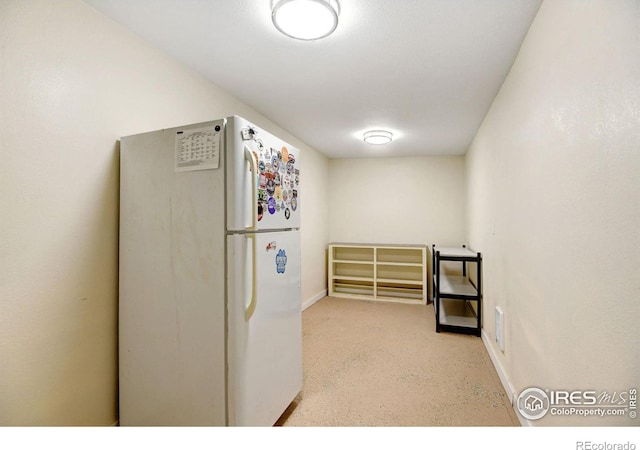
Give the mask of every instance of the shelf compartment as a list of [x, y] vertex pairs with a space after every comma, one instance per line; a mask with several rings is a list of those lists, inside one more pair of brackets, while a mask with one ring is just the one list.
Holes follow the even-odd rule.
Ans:
[[370, 297], [374, 295], [374, 286], [372, 282], [361, 281], [355, 280], [334, 280], [332, 286], [334, 292], [343, 295], [351, 296], [356, 297]]
[[470, 328], [475, 330], [478, 326], [477, 316], [469, 303], [452, 300], [440, 299], [439, 304], [440, 325]]
[[471, 283], [467, 277], [440, 274], [440, 286], [437, 286], [437, 278], [434, 274], [434, 287], [439, 289], [440, 296], [451, 296], [455, 298], [463, 299], [467, 297], [477, 297], [477, 290]]
[[333, 273], [334, 277], [351, 277], [369, 279], [373, 280], [374, 274], [374, 267], [373, 263], [340, 262], [333, 261]]
[[379, 265], [397, 266], [404, 267], [410, 266], [415, 267], [423, 267], [423, 263], [407, 263], [401, 262], [403, 263], [395, 262], [378, 262]]
[[342, 276], [338, 276], [334, 275], [333, 279], [343, 281], [360, 281], [372, 283], [374, 282], [374, 279], [369, 277], [361, 277], [346, 275]]
[[378, 283], [378, 284], [385, 283], [397, 283], [411, 285], [415, 287], [418, 286], [423, 286], [423, 282], [420, 280], [405, 280], [401, 279], [385, 278], [378, 278], [376, 279]]
[[373, 263], [374, 259], [374, 249], [370, 247], [355, 247], [342, 246], [338, 247], [333, 247], [333, 260], [348, 261], [359, 261], [363, 262], [367, 261]]
[[382, 263], [378, 263], [376, 267], [376, 275], [378, 279], [385, 279], [417, 282], [422, 283], [424, 279], [424, 270], [422, 266], [417, 266], [389, 265]]
[[440, 260], [444, 261], [449, 260], [462, 261], [469, 260], [474, 261], [478, 259], [478, 255], [465, 247], [439, 247], [435, 246], [433, 249], [434, 252], [440, 252]]
[[418, 285], [402, 283], [384, 282], [378, 281], [377, 286], [377, 297], [387, 299], [399, 299], [423, 301], [425, 296], [422, 285]]
[[406, 263], [419, 265], [423, 265], [423, 253], [420, 249], [408, 248], [377, 248], [377, 263], [383, 263], [387, 262], [392, 263]]
[[371, 266], [375, 263], [372, 261], [368, 261], [348, 260], [341, 260], [333, 258], [333, 263], [350, 264], [362, 264], [371, 265]]

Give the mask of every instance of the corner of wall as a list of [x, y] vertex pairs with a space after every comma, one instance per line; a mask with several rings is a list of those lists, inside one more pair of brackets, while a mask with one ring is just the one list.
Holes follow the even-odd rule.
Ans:
[[310, 307], [321, 299], [327, 296], [327, 290], [325, 289], [312, 297], [306, 300], [302, 305], [302, 309], [303, 311]]

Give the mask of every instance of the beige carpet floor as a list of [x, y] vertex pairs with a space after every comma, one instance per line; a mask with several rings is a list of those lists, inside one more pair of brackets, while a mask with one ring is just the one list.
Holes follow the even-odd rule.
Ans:
[[303, 312], [303, 348], [304, 382], [303, 391], [281, 418], [277, 425], [289, 426], [519, 426], [518, 421], [480, 337], [449, 333], [436, 333], [433, 306], [397, 304], [326, 297]]

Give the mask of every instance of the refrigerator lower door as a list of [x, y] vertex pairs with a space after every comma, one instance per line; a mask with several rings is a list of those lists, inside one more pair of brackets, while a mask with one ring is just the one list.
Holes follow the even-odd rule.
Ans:
[[229, 425], [250, 426], [272, 426], [302, 389], [302, 352], [300, 238], [299, 231], [283, 231], [270, 233], [242, 234], [228, 236], [228, 343], [228, 407]]

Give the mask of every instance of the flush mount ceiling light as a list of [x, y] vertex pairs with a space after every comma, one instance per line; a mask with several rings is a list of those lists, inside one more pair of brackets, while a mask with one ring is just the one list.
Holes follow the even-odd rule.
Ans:
[[277, 29], [287, 36], [297, 39], [304, 40], [314, 40], [323, 38], [331, 34], [336, 28], [338, 23], [339, 7], [337, 0], [272, 0], [272, 20]]
[[364, 136], [364, 141], [370, 144], [379, 145], [386, 144], [392, 141], [393, 135], [391, 132], [383, 130], [372, 130], [364, 133], [363, 138]]

